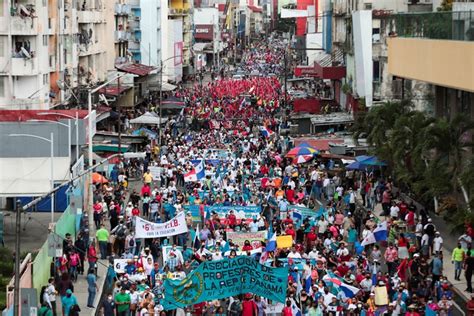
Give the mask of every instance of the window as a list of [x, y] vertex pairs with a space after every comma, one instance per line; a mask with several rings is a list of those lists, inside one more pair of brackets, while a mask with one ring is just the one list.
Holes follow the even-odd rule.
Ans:
[[48, 44], [48, 35], [43, 35], [43, 46], [47, 46]]
[[375, 82], [379, 82], [381, 81], [380, 70], [380, 62], [378, 61], [373, 61], [373, 81]]
[[5, 36], [0, 36], [0, 57], [5, 57], [5, 45], [6, 41], [5, 40]]
[[43, 85], [48, 85], [49, 81], [49, 74], [43, 74]]
[[[5, 78], [7, 77], [1, 76], [0, 77], [0, 97], [5, 97]], [[2, 1], [0, 0], [0, 4]]]
[[0, 16], [4, 16], [4, 12], [5, 0], [0, 0]]
[[50, 68], [54, 66], [53, 63], [54, 56], [53, 55], [49, 55], [49, 66]]
[[364, 3], [364, 10], [372, 10], [372, 3]]

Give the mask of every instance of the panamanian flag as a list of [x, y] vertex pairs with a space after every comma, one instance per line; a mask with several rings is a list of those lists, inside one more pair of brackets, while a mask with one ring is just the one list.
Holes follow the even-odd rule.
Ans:
[[272, 130], [267, 127], [263, 126], [260, 127], [260, 132], [261, 132], [263, 136], [267, 138], [273, 135], [275, 133]]
[[189, 172], [184, 175], [184, 181], [187, 182], [194, 182], [199, 181], [204, 178], [205, 178], [205, 169], [203, 160], [201, 160], [195, 168], [194, 168]]

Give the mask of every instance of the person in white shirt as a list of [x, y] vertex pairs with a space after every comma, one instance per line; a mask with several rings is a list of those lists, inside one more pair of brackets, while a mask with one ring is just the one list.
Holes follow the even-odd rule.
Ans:
[[287, 257], [289, 258], [296, 259], [294, 258], [300, 259], [301, 257], [300, 253], [296, 252], [296, 249], [293, 247], [292, 247], [290, 252]]
[[182, 264], [184, 264], [184, 260], [181, 250], [177, 249], [177, 246], [174, 244], [172, 247], [172, 251], [171, 249], [170, 253], [173, 252], [176, 256], [177, 260]]
[[316, 259], [318, 256], [318, 252], [316, 247], [315, 247], [307, 254], [307, 258], [312, 259]]
[[421, 252], [423, 256], [428, 257], [429, 255], [429, 235], [425, 232], [422, 237], [421, 242]]
[[397, 219], [398, 218], [400, 209], [399, 208], [394, 202], [390, 209], [390, 217], [393, 218]]
[[254, 218], [252, 222], [249, 224], [249, 228], [251, 233], [255, 233], [259, 231], [258, 230], [259, 225], [256, 218]]
[[336, 251], [336, 255], [339, 257], [344, 257], [349, 255], [349, 251], [348, 250], [345, 246], [344, 244], [340, 244], [340, 246], [338, 250]]
[[443, 239], [440, 234], [440, 232], [436, 231], [435, 233], [435, 237], [433, 240], [433, 250], [435, 254], [439, 253], [441, 250], [443, 246]]

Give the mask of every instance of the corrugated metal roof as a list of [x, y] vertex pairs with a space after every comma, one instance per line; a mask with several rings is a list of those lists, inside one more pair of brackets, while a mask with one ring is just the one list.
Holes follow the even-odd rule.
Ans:
[[[55, 113], [59, 113], [75, 117], [77, 111], [78, 115], [78, 118], [81, 119], [85, 118], [89, 112], [86, 110], [56, 110], [4, 110], [0, 111], [0, 122], [21, 122], [30, 120], [34, 119], [39, 120], [53, 120], [55, 121], [68, 119], [69, 118], [60, 115], [52, 114]], [[39, 113], [52, 113], [47, 115], [39, 115]]]
[[144, 76], [148, 75], [153, 71], [157, 69], [156, 67], [135, 63], [126, 63], [122, 64], [116, 64], [115, 67], [117, 70], [129, 73], [140, 76]]
[[108, 86], [101, 88], [98, 92], [106, 95], [113, 96], [117, 96], [121, 94], [123, 92], [132, 88], [129, 86], [125, 86], [121, 85], [120, 88], [116, 85], [108, 85]]

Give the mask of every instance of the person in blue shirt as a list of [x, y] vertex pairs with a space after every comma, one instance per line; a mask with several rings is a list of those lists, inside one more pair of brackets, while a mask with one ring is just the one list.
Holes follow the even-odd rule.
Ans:
[[61, 301], [63, 308], [64, 314], [65, 316], [69, 316], [71, 309], [73, 306], [78, 304], [77, 302], [77, 298], [75, 297], [70, 289], [69, 288], [66, 292], [66, 296], [62, 297]]
[[127, 264], [124, 268], [126, 274], [131, 275], [135, 274], [136, 272], [136, 267], [133, 261], [134, 260], [129, 260], [128, 259]]
[[94, 308], [93, 304], [94, 304], [95, 297], [98, 290], [97, 282], [97, 278], [95, 274], [95, 270], [96, 269], [92, 268], [88, 271], [87, 279], [88, 287], [88, 292], [87, 307], [92, 308]]

